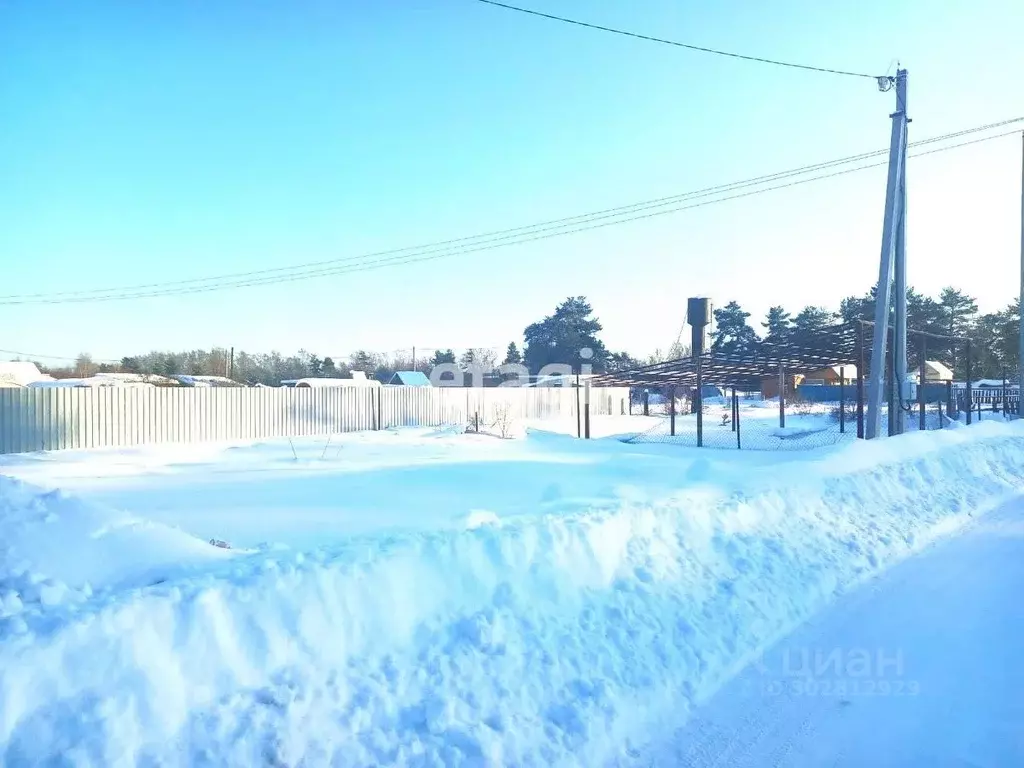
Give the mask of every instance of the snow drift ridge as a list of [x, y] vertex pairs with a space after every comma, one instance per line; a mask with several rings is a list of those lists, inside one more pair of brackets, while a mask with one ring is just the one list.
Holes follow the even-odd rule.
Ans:
[[851, 586], [1024, 487], [1024, 429], [984, 426], [855, 446], [739, 489], [693, 484], [674, 494], [573, 514], [491, 522], [468, 530], [366, 540], [308, 553], [231, 559], [195, 578], [119, 593], [57, 616], [45, 606], [25, 606], [16, 635], [10, 623], [0, 625], [0, 753], [8, 763], [37, 763], [61, 753], [83, 764], [118, 765], [155, 760], [171, 764], [513, 764], [597, 764], [627, 760], [668, 718], [677, 726], [694, 703], [712, 692], [750, 654]]

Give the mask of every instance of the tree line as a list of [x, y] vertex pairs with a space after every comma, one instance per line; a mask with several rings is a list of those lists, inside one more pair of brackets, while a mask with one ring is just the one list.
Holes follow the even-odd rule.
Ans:
[[[975, 298], [953, 287], [946, 287], [935, 298], [926, 296], [911, 288], [907, 292], [907, 329], [971, 340], [971, 373], [973, 378], [999, 378], [1016, 374], [1019, 361], [1018, 341], [1020, 309], [1017, 299], [998, 312], [980, 314]], [[759, 343], [766, 341], [814, 346], [814, 340], [831, 326], [862, 320], [874, 321], [876, 292], [873, 287], [867, 294], [843, 298], [837, 310], [815, 305], [806, 306], [795, 315], [780, 306], [771, 307], [760, 325], [763, 330], [759, 335], [749, 323], [750, 315], [735, 300], [714, 311], [715, 326], [711, 334], [712, 353], [739, 354], [755, 351]], [[928, 338], [925, 349], [925, 359], [939, 361], [950, 367], [958, 379], [966, 378], [966, 344]], [[908, 355], [911, 365], [917, 365], [919, 356], [918, 339], [908, 338]]]
[[349, 377], [354, 370], [362, 372], [385, 383], [398, 371], [421, 371], [425, 373], [442, 364], [453, 364], [463, 369], [491, 373], [504, 364], [524, 365], [534, 375], [545, 366], [554, 363], [571, 365], [577, 372], [584, 364], [597, 373], [613, 367], [631, 367], [642, 362], [624, 353], [610, 353], [598, 336], [603, 328], [585, 297], [567, 297], [552, 313], [524, 328], [522, 347], [514, 341], [508, 344], [503, 358], [486, 348], [470, 348], [457, 355], [453, 349], [435, 350], [431, 356], [413, 359], [411, 353], [383, 354], [366, 350], [356, 351], [343, 360], [317, 354], [306, 350], [286, 356], [278, 352], [263, 353], [235, 352], [222, 348], [176, 352], [152, 351], [142, 355], [124, 357], [118, 362], [96, 363], [89, 354], [81, 354], [71, 366], [47, 366], [37, 363], [41, 369], [59, 378], [87, 377], [99, 372], [119, 372], [170, 376], [179, 374], [224, 376], [250, 384], [277, 385], [283, 380], [311, 377]]
[[[490, 349], [473, 348], [456, 355], [453, 349], [435, 350], [432, 356], [413, 358], [408, 352], [388, 355], [360, 349], [342, 361], [303, 350], [295, 354], [237, 352], [232, 358], [230, 351], [222, 348], [176, 352], [157, 351], [122, 358], [119, 363], [95, 363], [88, 354], [80, 355], [71, 367], [39, 366], [56, 377], [89, 376], [97, 372], [125, 372], [171, 376], [176, 374], [229, 376], [242, 383], [276, 385], [283, 380], [311, 377], [349, 377], [354, 370], [387, 382], [396, 371], [429, 371], [445, 363], [489, 373], [503, 364], [522, 365], [535, 374], [549, 364], [569, 365], [574, 370], [615, 371], [687, 356], [691, 350], [679, 341], [643, 359], [621, 352], [610, 352], [600, 338], [602, 326], [585, 296], [574, 296], [558, 304], [553, 313], [525, 327], [522, 346], [510, 341], [502, 359]], [[1001, 311], [980, 315], [975, 299], [950, 286], [933, 299], [910, 289], [907, 296], [908, 328], [947, 336], [971, 338], [973, 378], [1000, 378], [1004, 372], [1012, 376], [1018, 365], [1017, 332], [1020, 304], [1016, 300]], [[725, 354], [750, 353], [763, 341], [811, 344], [825, 329], [843, 322], [874, 319], [875, 289], [864, 295], [844, 298], [836, 310], [809, 304], [794, 315], [783, 306], [771, 306], [757, 331], [749, 322], [751, 316], [735, 300], [714, 311], [711, 352]], [[967, 374], [963, 346], [930, 340], [925, 357], [948, 364], [961, 380]], [[911, 364], [916, 364], [916, 348], [910, 348]]]

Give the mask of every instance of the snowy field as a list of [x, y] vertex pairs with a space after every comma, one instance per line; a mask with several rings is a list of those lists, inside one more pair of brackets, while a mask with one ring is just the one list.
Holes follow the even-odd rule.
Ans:
[[[845, 433], [840, 431], [837, 404], [820, 403], [795, 406], [787, 403], [784, 427], [779, 425], [779, 400], [739, 399], [740, 416], [739, 421], [741, 447], [750, 450], [804, 450], [835, 444], [846, 439], [856, 439], [856, 421], [851, 406], [847, 406], [847, 420]], [[722, 448], [737, 448], [736, 432], [733, 427], [730, 400], [722, 398], [706, 398], [702, 418], [703, 443], [705, 447]], [[676, 412], [675, 435], [671, 434], [670, 420], [662, 413], [661, 420], [635, 438], [635, 442], [659, 442], [693, 446], [697, 444], [697, 414]]]
[[662, 421], [656, 417], [595, 418], [592, 441], [575, 440], [576, 422], [530, 431], [510, 440], [445, 430], [414, 429], [342, 435], [331, 439], [63, 452], [0, 457], [0, 765], [639, 765], [756, 654], [860, 583], [1024, 489], [1024, 425], [990, 423], [802, 453], [697, 450], [673, 445], [621, 443], [615, 436], [639, 433]]
[[[855, 403], [847, 402], [844, 428], [840, 424], [838, 403], [786, 403], [785, 426], [779, 426], [779, 399], [740, 398], [740, 442], [742, 449], [773, 451], [804, 451], [856, 440], [857, 427]], [[677, 411], [674, 436], [671, 432], [666, 403], [649, 408], [650, 419], [659, 418], [634, 438], [634, 442], [654, 442], [693, 446], [697, 444], [697, 415]], [[737, 436], [732, 424], [731, 401], [725, 398], [707, 398], [704, 402], [703, 425], [703, 446], [713, 448], [737, 449]], [[934, 402], [926, 405], [925, 426], [927, 430], [956, 427], [955, 423], [940, 413]], [[920, 423], [916, 405], [906, 415], [906, 432], [918, 431]], [[1004, 414], [986, 410], [980, 415], [974, 412], [972, 421], [1006, 421]], [[888, 422], [888, 407], [882, 407], [883, 430]], [[965, 415], [960, 413], [960, 424], [965, 426]]]

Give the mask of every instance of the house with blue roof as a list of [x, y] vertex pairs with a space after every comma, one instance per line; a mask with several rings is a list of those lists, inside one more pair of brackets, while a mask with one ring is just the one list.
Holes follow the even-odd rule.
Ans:
[[431, 383], [426, 374], [420, 371], [399, 371], [394, 373], [389, 381], [387, 385], [396, 386], [430, 387]]

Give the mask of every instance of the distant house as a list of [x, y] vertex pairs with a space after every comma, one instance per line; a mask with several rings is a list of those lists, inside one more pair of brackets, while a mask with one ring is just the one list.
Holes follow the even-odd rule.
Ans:
[[93, 375], [93, 379], [109, 381], [119, 386], [179, 386], [179, 382], [166, 377], [154, 374], [133, 373], [121, 372], [113, 372], [105, 373], [101, 372]]
[[228, 378], [220, 376], [204, 375], [173, 375], [170, 378], [178, 382], [181, 386], [188, 387], [202, 388], [244, 387], [245, 385]]
[[[1020, 386], [1012, 380], [992, 379], [979, 379], [971, 383], [972, 389], [980, 389], [1003, 388], [1005, 382], [1006, 389], [1016, 389]], [[960, 383], [956, 388], [963, 388], [964, 384]]]
[[17, 388], [26, 387], [35, 382], [54, 381], [53, 377], [40, 371], [35, 363], [23, 361], [2, 361], [0, 365], [0, 387], [7, 388]]
[[386, 383], [390, 386], [397, 386], [430, 387], [431, 383], [426, 374], [420, 371], [399, 371], [394, 373], [390, 380]]
[[[925, 383], [944, 383], [948, 381], [952, 381], [954, 377], [953, 371], [941, 362], [925, 360]], [[920, 373], [917, 377], [920, 378]]]
[[311, 377], [289, 380], [282, 380], [281, 386], [291, 388], [327, 388], [350, 387], [377, 387], [382, 386], [378, 380], [367, 378], [365, 372], [353, 371], [350, 378], [332, 377]]
[[804, 385], [835, 386], [842, 384], [849, 386], [856, 383], [857, 375], [856, 365], [835, 365], [813, 371], [806, 374], [800, 383]]
[[137, 388], [142, 387], [153, 388], [153, 384], [140, 382], [132, 383], [126, 383], [120, 380], [103, 376], [92, 376], [94, 377], [52, 379], [32, 382], [27, 386], [31, 388], [47, 389], [60, 388]]
[[[775, 375], [763, 377], [761, 381], [761, 394], [764, 399], [773, 399], [779, 397], [779, 377]], [[804, 383], [804, 376], [800, 374], [785, 374], [786, 397], [791, 397], [796, 393], [796, 389], [800, 384]]]
[[90, 384], [88, 379], [78, 378], [67, 378], [63, 379], [53, 379], [30, 382], [26, 387], [34, 389], [52, 389], [75, 388], [89, 388], [93, 386], [116, 386], [111, 383], [105, 384], [98, 382]]
[[[803, 374], [786, 374], [786, 397], [796, 396], [799, 386], [824, 386], [837, 387], [841, 384], [850, 387], [856, 384], [857, 376], [857, 368], [853, 365], [836, 365], [822, 368]], [[779, 380], [777, 375], [762, 377], [761, 392], [764, 399], [773, 399], [779, 397]], [[842, 368], [842, 376], [839, 375]]]

